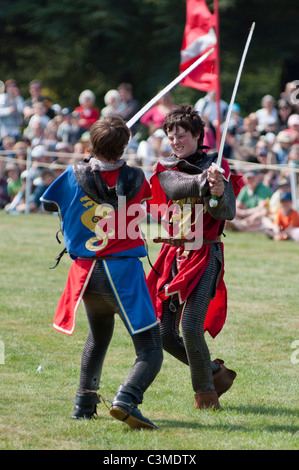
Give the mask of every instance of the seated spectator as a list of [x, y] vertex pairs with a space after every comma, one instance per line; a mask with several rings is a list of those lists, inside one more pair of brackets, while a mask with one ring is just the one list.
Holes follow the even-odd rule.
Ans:
[[44, 102], [38, 102], [33, 105], [33, 113], [30, 119], [29, 120], [28, 125], [27, 127], [31, 128], [33, 123], [35, 122], [39, 122], [44, 131], [51, 119], [50, 118], [47, 114], [48, 110], [48, 108]]
[[51, 120], [54, 116], [54, 111], [50, 108], [52, 107], [52, 103], [49, 97], [42, 95], [42, 82], [37, 79], [33, 79], [29, 84], [29, 88], [30, 98], [26, 99], [24, 103], [24, 107], [23, 111], [25, 123], [26, 128], [27, 127], [29, 120], [34, 113], [34, 104], [37, 102], [42, 102], [46, 104], [47, 110], [47, 115]]
[[0, 209], [2, 209], [9, 203], [10, 199], [10, 198], [7, 191], [7, 179], [5, 174], [5, 170], [3, 170], [4, 166], [2, 166], [2, 163], [0, 159]]
[[15, 153], [15, 162], [20, 172], [21, 173], [26, 170], [26, 165], [27, 155], [28, 145], [26, 142], [22, 141], [17, 141], [19, 142], [16, 142], [13, 148], [13, 150]]
[[131, 131], [131, 134], [127, 147], [125, 148], [124, 155], [126, 162], [129, 166], [139, 166], [138, 160], [137, 157], [137, 151], [139, 144], [139, 143], [135, 136], [134, 136]]
[[278, 132], [282, 131], [288, 127], [288, 119], [293, 112], [293, 107], [290, 102], [285, 99], [280, 99], [277, 104], [279, 123], [278, 128]]
[[[40, 174], [40, 178], [36, 179], [33, 183], [33, 191], [29, 199], [29, 213], [36, 213], [43, 210], [41, 205], [40, 198], [43, 193], [52, 183], [56, 178], [55, 173], [51, 170], [45, 167]], [[6, 212], [13, 213], [23, 213], [26, 211], [27, 205], [25, 201], [26, 187], [26, 176], [24, 171], [23, 180], [23, 184], [22, 189], [19, 195], [20, 196], [20, 200], [17, 205], [10, 205], [5, 208]]]
[[46, 147], [43, 145], [39, 145], [35, 147], [34, 147], [31, 152], [32, 160], [32, 165], [29, 171], [29, 176], [32, 180], [33, 181], [40, 177], [40, 175], [42, 171], [45, 167], [49, 165], [55, 160], [55, 156], [50, 155], [46, 154], [48, 153]]
[[[258, 121], [257, 128], [258, 131], [263, 134], [270, 131], [277, 131], [279, 123], [279, 118], [278, 111], [276, 107], [276, 102], [275, 98], [271, 95], [265, 95], [261, 101], [261, 108], [255, 111], [255, 115]], [[273, 130], [273, 126], [277, 126]]]
[[78, 160], [82, 160], [86, 154], [85, 148], [82, 142], [80, 140], [74, 144], [73, 153], [75, 154], [74, 157]]
[[55, 151], [57, 156], [56, 163], [63, 163], [65, 166], [65, 168], [72, 163], [76, 161], [78, 161], [73, 156], [73, 145], [68, 143], [61, 142], [57, 142], [57, 144], [55, 148]]
[[[276, 101], [274, 97], [270, 95], [265, 95], [262, 99], [261, 104], [261, 108], [255, 112], [258, 122], [257, 131], [264, 133], [268, 132], [272, 132], [276, 130], [279, 122], [278, 112], [275, 107]], [[273, 128], [274, 125], [274, 130]]]
[[47, 149], [49, 151], [55, 151], [55, 148], [59, 140], [57, 136], [58, 124], [54, 117], [52, 120], [50, 120], [44, 131], [44, 137], [43, 144]]
[[216, 151], [216, 135], [215, 130], [211, 125], [209, 121], [205, 115], [202, 119], [204, 121], [204, 125], [205, 131], [203, 143], [204, 146], [207, 146], [210, 151]]
[[[120, 103], [118, 111], [118, 115], [126, 122], [130, 120], [140, 109], [140, 104], [138, 100], [134, 98], [133, 92], [133, 88], [132, 84], [128, 83], [122, 83], [118, 86], [118, 90], [120, 98]], [[130, 128], [133, 136], [136, 132], [137, 128], [137, 124], [136, 124]]]
[[16, 139], [20, 138], [22, 133], [21, 129], [23, 122], [23, 114], [24, 102], [23, 98], [20, 94], [20, 91], [15, 80], [10, 79], [5, 82], [4, 93], [0, 93], [0, 137], [11, 136], [15, 137]]
[[161, 98], [154, 106], [141, 117], [140, 121], [143, 125], [147, 127], [150, 136], [158, 129], [162, 129], [166, 114], [173, 108], [173, 103], [171, 95], [168, 93]]
[[56, 175], [51, 169], [45, 168], [41, 171], [40, 176], [41, 180], [38, 185], [37, 184], [30, 198], [29, 203], [29, 208], [30, 212], [38, 212], [42, 207], [40, 199], [41, 196], [46, 190], [53, 182], [56, 178]]
[[5, 213], [17, 215], [25, 212], [26, 184], [26, 178], [27, 172], [25, 169], [25, 171], [21, 173], [21, 187], [16, 195], [13, 200], [9, 203], [5, 205], [4, 210]]
[[4, 157], [13, 159], [15, 158], [15, 154], [13, 150], [14, 146], [16, 142], [16, 138], [12, 136], [5, 136], [2, 140], [1, 150], [4, 150], [5, 152], [5, 153]]
[[275, 218], [278, 211], [281, 207], [280, 199], [282, 192], [291, 192], [290, 180], [284, 176], [281, 176], [278, 181], [276, 190], [273, 193], [269, 201], [269, 209], [267, 214], [262, 218], [262, 223], [265, 233], [268, 228], [272, 230], [274, 218]]
[[84, 131], [84, 129], [79, 125], [80, 119], [80, 113], [73, 111], [69, 108], [62, 108], [62, 115], [63, 119], [57, 130], [57, 136], [59, 140], [65, 143], [69, 143], [73, 145], [79, 140]]
[[255, 162], [257, 161], [255, 155], [255, 148], [261, 134], [256, 130], [257, 123], [257, 119], [253, 116], [246, 116], [243, 121], [243, 128], [244, 132], [240, 135], [234, 136], [230, 139], [229, 143], [232, 147], [234, 152], [234, 158], [244, 161]]
[[54, 120], [56, 121], [58, 125], [62, 122], [62, 116], [61, 114], [62, 110], [61, 106], [57, 103], [56, 103], [51, 106], [51, 109], [54, 115], [52, 119], [50, 120]]
[[269, 135], [269, 133], [264, 136], [261, 136], [257, 142], [255, 148], [255, 154], [256, 162], [264, 166], [259, 171], [261, 176], [261, 180], [265, 186], [269, 186], [272, 190], [275, 186], [277, 177], [278, 177], [278, 172], [272, 169], [267, 169], [267, 165], [276, 163], [276, 158], [271, 148], [272, 146], [272, 141], [270, 144], [267, 138]]
[[284, 131], [288, 133], [292, 136], [292, 140], [294, 144], [299, 144], [299, 115], [297, 114], [292, 114], [288, 119], [287, 123], [287, 127]]
[[168, 137], [166, 137], [162, 139], [162, 142], [160, 148], [160, 157], [167, 157], [171, 156], [172, 152], [172, 150], [169, 141]]
[[[299, 171], [298, 173], [299, 167], [299, 144], [293, 144], [290, 149], [288, 161], [288, 164], [292, 164], [292, 165], [296, 171], [294, 171], [295, 175], [295, 182], [297, 190], [297, 194], [298, 204], [299, 202]], [[288, 169], [284, 169], [284, 175], [289, 178], [291, 177], [291, 170], [290, 165], [288, 165]]]
[[79, 102], [80, 106], [77, 107], [73, 110], [79, 115], [79, 119], [78, 124], [82, 130], [82, 132], [89, 131], [90, 127], [100, 118], [100, 111], [95, 105], [95, 94], [90, 90], [83, 90], [79, 96]]
[[116, 115], [118, 111], [120, 103], [120, 96], [118, 91], [114, 89], [111, 89], [106, 93], [104, 97], [104, 101], [106, 106], [101, 110], [101, 117], [105, 117], [109, 116]]
[[[195, 104], [194, 109], [199, 112], [202, 117], [206, 116], [208, 120], [214, 129], [215, 130], [218, 125], [218, 112], [216, 96], [216, 91], [210, 91], [204, 97], [199, 99]], [[224, 123], [228, 109], [228, 104], [224, 100], [220, 100], [220, 120]]]
[[280, 198], [281, 208], [277, 212], [273, 222], [272, 228], [268, 227], [265, 232], [268, 236], [276, 241], [285, 240], [293, 240], [299, 243], [299, 215], [297, 211], [293, 209], [292, 204], [292, 197], [290, 192], [281, 192]]
[[29, 141], [32, 148], [33, 148], [39, 145], [42, 145], [46, 139], [45, 134], [44, 136], [44, 131], [39, 121], [36, 121], [32, 123], [31, 127], [27, 127], [24, 131], [24, 135]]
[[161, 148], [163, 140], [166, 136], [165, 132], [161, 129], [157, 129], [147, 140], [143, 140], [139, 143], [136, 154], [138, 163], [142, 168], [148, 181], [152, 175], [154, 167], [160, 157], [162, 152]]
[[18, 192], [21, 187], [21, 184], [20, 171], [17, 165], [13, 163], [9, 163], [6, 165], [6, 169], [5, 171], [7, 179], [7, 192], [10, 199], [10, 201], [12, 201]]
[[233, 135], [239, 134], [243, 134], [244, 130], [243, 127], [244, 121], [240, 114], [241, 110], [240, 106], [236, 103], [235, 102], [232, 108], [232, 109], [230, 122], [228, 126], [228, 132]]
[[282, 131], [276, 136], [276, 140], [272, 148], [273, 151], [275, 155], [276, 161], [279, 164], [286, 164], [288, 160], [290, 149], [293, 143], [293, 139], [291, 135], [287, 132], [286, 131]]
[[299, 168], [299, 145], [297, 142], [290, 147], [289, 157], [288, 158], [288, 162], [293, 162], [297, 168], [298, 166]]
[[255, 171], [249, 171], [244, 174], [245, 185], [241, 190], [236, 200], [236, 217], [231, 221], [227, 223], [226, 228], [241, 231], [258, 232], [263, 230], [262, 222], [262, 218], [268, 214], [268, 210], [269, 200], [272, 195], [271, 189], [263, 184], [260, 180], [260, 174]]
[[82, 153], [86, 154], [84, 155], [89, 155], [90, 141], [90, 135], [89, 131], [85, 131], [81, 136], [78, 142], [76, 143], [81, 144], [81, 148], [83, 148], [83, 152]]

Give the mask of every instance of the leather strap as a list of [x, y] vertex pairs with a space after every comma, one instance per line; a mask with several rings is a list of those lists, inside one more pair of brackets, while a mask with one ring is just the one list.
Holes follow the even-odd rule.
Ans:
[[[155, 237], [153, 240], [154, 243], [163, 243], [178, 247], [183, 245], [186, 243], [191, 243], [195, 241], [195, 239], [179, 239], [171, 238]], [[214, 239], [211, 240], [207, 239], [203, 239], [203, 244], [212, 244], [221, 242], [221, 236], [219, 236]]]

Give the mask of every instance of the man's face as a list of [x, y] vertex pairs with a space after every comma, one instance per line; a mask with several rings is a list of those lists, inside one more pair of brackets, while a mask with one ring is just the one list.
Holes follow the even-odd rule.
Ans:
[[41, 91], [41, 87], [38, 85], [31, 85], [30, 88], [30, 94], [35, 97], [38, 96], [39, 98]]
[[254, 191], [254, 190], [257, 186], [259, 181], [257, 176], [248, 176], [246, 179], [248, 187]]
[[198, 144], [198, 140], [200, 136], [200, 134], [194, 137], [190, 131], [186, 131], [181, 127], [179, 126], [168, 132], [167, 134], [171, 148], [178, 158], [182, 159], [187, 157], [193, 154], [197, 151]]

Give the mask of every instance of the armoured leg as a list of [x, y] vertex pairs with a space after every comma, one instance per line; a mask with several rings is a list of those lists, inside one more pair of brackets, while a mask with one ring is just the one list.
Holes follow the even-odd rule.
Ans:
[[152, 422], [143, 416], [137, 406], [138, 404], [142, 403], [144, 393], [153, 381], [160, 370], [163, 358], [162, 345], [158, 326], [139, 334], [132, 336], [137, 358], [126, 379], [123, 384], [119, 387], [113, 400], [110, 412], [111, 416], [117, 419], [125, 422], [132, 428], [144, 428], [155, 429], [156, 427]]
[[[160, 324], [160, 329], [163, 345], [163, 349], [180, 361], [189, 366], [189, 364], [184, 343], [183, 339], [179, 333], [179, 326], [182, 307], [177, 299], [175, 300], [168, 300], [164, 302], [163, 307], [163, 311], [162, 320]], [[176, 309], [174, 312], [174, 308]]]
[[[90, 331], [82, 354], [81, 371], [79, 388], [75, 400], [75, 415], [86, 414], [85, 409], [90, 398], [87, 394], [94, 393], [94, 399], [99, 385], [104, 359], [113, 334], [114, 320], [114, 313], [120, 311], [101, 263], [99, 262], [96, 266], [83, 299], [86, 312], [90, 327]], [[163, 358], [162, 345], [158, 326], [132, 336], [137, 358], [126, 379], [117, 392], [111, 408], [111, 415], [118, 419], [124, 420], [132, 427], [155, 427], [150, 421], [143, 417], [136, 405], [142, 402], [144, 392], [152, 382], [160, 370]]]
[[[105, 309], [103, 300], [100, 295], [87, 293], [84, 298], [84, 304], [90, 327], [89, 333], [83, 350], [81, 362], [81, 370], [79, 386], [75, 399], [75, 406], [73, 416], [74, 419], [89, 418], [96, 414], [96, 406], [99, 402], [97, 391], [99, 387], [103, 364], [112, 337], [114, 326], [114, 316]], [[99, 304], [101, 307], [101, 312], [99, 309]]]
[[[182, 318], [181, 326], [183, 337], [179, 335], [179, 327], [182, 309], [177, 300], [170, 303], [170, 300], [164, 303], [162, 321], [160, 325], [161, 334], [163, 342], [163, 348], [183, 363], [190, 366], [191, 375], [193, 387], [197, 394], [196, 407], [203, 408], [208, 403], [213, 407], [218, 407], [218, 397], [229, 389], [237, 373], [228, 369], [223, 365], [223, 361], [218, 359], [214, 361], [210, 361], [210, 354], [206, 344], [203, 331], [203, 327], [206, 314], [211, 299], [214, 295], [217, 283], [218, 276], [220, 272], [222, 263], [222, 252], [219, 246], [212, 246], [212, 252], [211, 261], [201, 281], [187, 301]], [[173, 268], [173, 276], [176, 274], [174, 265]]]
[[209, 350], [204, 337], [204, 323], [206, 315], [211, 299], [214, 297], [219, 273], [221, 268], [222, 256], [221, 246], [211, 245], [211, 256], [209, 264], [199, 282], [191, 294], [186, 303], [182, 317], [181, 324], [182, 333], [189, 363], [193, 388], [196, 393], [214, 391], [213, 374]]
[[[183, 305], [179, 305], [178, 299], [171, 299], [163, 303], [163, 314], [160, 326], [161, 335], [164, 349], [176, 358], [188, 366], [189, 363], [183, 338], [179, 335], [179, 328]], [[213, 373], [219, 372], [219, 363], [211, 361], [211, 368]], [[172, 278], [177, 274], [175, 261], [172, 267]]]
[[99, 398], [97, 391], [99, 387], [103, 364], [112, 337], [114, 326], [114, 313], [117, 305], [109, 284], [107, 280], [101, 263], [98, 261], [85, 293], [83, 300], [86, 313], [89, 324], [90, 330], [83, 350], [81, 362], [81, 370], [79, 386], [75, 399], [75, 404], [73, 418], [77, 419], [84, 418], [91, 418], [96, 412], [96, 407], [99, 402]]

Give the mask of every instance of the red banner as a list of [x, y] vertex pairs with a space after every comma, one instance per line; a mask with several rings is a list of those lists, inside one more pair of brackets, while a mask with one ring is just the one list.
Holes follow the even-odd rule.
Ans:
[[206, 52], [213, 47], [216, 48], [208, 58], [186, 77], [181, 82], [182, 85], [204, 91], [216, 91], [218, 87], [218, 70], [217, 66], [218, 56], [217, 50], [218, 14], [212, 14], [206, 4], [205, 0], [186, 0], [186, 23], [181, 52], [180, 72], [181, 73]]

